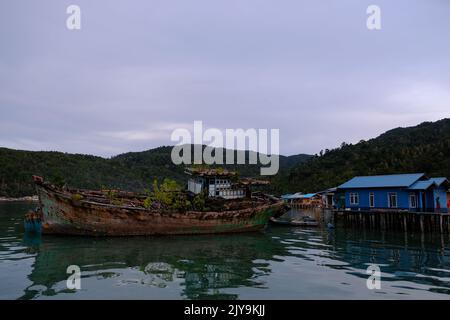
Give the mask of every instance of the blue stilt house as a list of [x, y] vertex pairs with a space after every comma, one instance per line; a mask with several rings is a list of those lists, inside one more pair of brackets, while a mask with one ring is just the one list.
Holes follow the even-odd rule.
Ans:
[[338, 187], [338, 191], [345, 194], [345, 208], [353, 210], [365, 210], [382, 209], [405, 210], [420, 212], [437, 212], [448, 213], [449, 211], [447, 200], [447, 194], [450, 184], [447, 178], [427, 178], [425, 174], [421, 173], [413, 174], [401, 174], [389, 175], [367, 176], [357, 176], [346, 182]]

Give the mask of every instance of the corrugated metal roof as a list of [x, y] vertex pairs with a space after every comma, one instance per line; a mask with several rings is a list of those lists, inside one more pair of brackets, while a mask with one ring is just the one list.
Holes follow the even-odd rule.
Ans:
[[429, 188], [430, 186], [434, 185], [434, 182], [430, 179], [431, 180], [419, 181], [415, 182], [415, 183], [408, 188], [408, 189], [413, 190], [425, 190]]
[[287, 200], [294, 199], [298, 199], [302, 198], [303, 195], [300, 193], [297, 193], [293, 194], [286, 194], [281, 196], [281, 198]]
[[335, 188], [331, 188], [321, 191], [320, 191], [315, 194], [322, 194], [329, 193], [333, 193], [337, 191], [337, 187], [333, 187]]
[[443, 177], [439, 177], [435, 178], [430, 178], [429, 180], [433, 181], [438, 187], [442, 185], [442, 184], [446, 182], [448, 183], [448, 182], [447, 178]]
[[348, 181], [338, 187], [339, 189], [354, 188], [368, 188], [391, 187], [409, 187], [424, 176], [424, 173], [415, 173], [413, 174], [400, 174], [388, 175], [366, 176], [359, 176], [355, 177]]
[[301, 194], [303, 193], [297, 193], [293, 194], [286, 194], [281, 196], [281, 198], [286, 200], [295, 199], [306, 199], [311, 198], [317, 194], [318, 193]]
[[307, 194], [304, 194], [302, 197], [302, 198], [307, 199], [314, 197], [316, 194], [317, 193], [311, 193]]

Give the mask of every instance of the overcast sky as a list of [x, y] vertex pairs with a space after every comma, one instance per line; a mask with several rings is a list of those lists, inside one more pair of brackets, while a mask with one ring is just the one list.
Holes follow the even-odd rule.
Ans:
[[[281, 154], [316, 153], [322, 149], [337, 147], [342, 141], [353, 142], [374, 137], [391, 128], [450, 117], [450, 0], [438, 0], [163, 0], [121, 1], [1, 0], [0, 5], [0, 146], [28, 150], [53, 150], [109, 156], [128, 151], [138, 151], [172, 143], [169, 136], [175, 128], [192, 126], [194, 120], [202, 120], [207, 127], [223, 128], [279, 128]], [[366, 28], [366, 9], [370, 3], [381, 7], [382, 30], [372, 32]], [[81, 7], [81, 30], [71, 31], [66, 28], [66, 7], [75, 3]]]

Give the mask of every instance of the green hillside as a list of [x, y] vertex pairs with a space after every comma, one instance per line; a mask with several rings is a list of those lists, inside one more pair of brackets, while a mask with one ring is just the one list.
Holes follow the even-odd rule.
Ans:
[[325, 151], [321, 156], [316, 156], [309, 162], [295, 166], [284, 180], [279, 183], [278, 188], [282, 191], [317, 191], [336, 186], [357, 175], [367, 175], [401, 173], [423, 172], [431, 176], [441, 176], [450, 177], [450, 119], [444, 119], [436, 122], [425, 122], [417, 126], [405, 128], [398, 128], [388, 131], [376, 138], [366, 141], [361, 141], [354, 145], [343, 143], [340, 148]]
[[[118, 188], [125, 190], [140, 191], [150, 188], [154, 179], [172, 178], [183, 184], [186, 180], [183, 167], [174, 165], [171, 160], [171, 146], [165, 146], [141, 152], [133, 152], [121, 154], [110, 159], [88, 155], [72, 154], [57, 152], [45, 152], [25, 151], [0, 148], [0, 196], [16, 197], [34, 194], [34, 187], [31, 180], [33, 174], [43, 176], [47, 180], [60, 184], [65, 183], [71, 187], [88, 188], [93, 189], [105, 187]], [[297, 155], [288, 157], [280, 156], [280, 167], [287, 171], [294, 165], [312, 158], [308, 155]], [[259, 165], [235, 165], [233, 166], [224, 166], [230, 169], [239, 171], [241, 176], [253, 177], [259, 175]], [[246, 159], [248, 159], [249, 152], [245, 152]]]
[[[450, 177], [450, 119], [445, 119], [435, 122], [426, 122], [414, 127], [393, 129], [373, 139], [352, 145], [344, 143], [338, 148], [322, 152], [318, 155], [312, 156], [303, 154], [280, 157], [280, 171], [276, 176], [268, 177], [272, 182], [267, 191], [277, 194], [288, 192], [313, 192], [336, 186], [357, 175], [389, 174], [394, 173], [424, 172], [432, 176], [443, 176]], [[142, 191], [151, 186], [153, 179], [171, 178], [181, 183], [185, 183], [184, 167], [173, 165], [170, 155], [172, 147], [165, 146], [145, 151], [125, 153], [109, 159], [94, 156], [56, 152], [41, 152], [23, 151], [0, 148], [0, 196], [14, 197], [34, 194], [34, 190], [30, 175], [37, 174], [57, 183], [66, 183], [72, 187], [93, 188], [111, 187], [125, 190]], [[231, 170], [237, 170], [242, 177], [255, 177], [259, 175], [259, 165], [246, 165], [224, 166]], [[249, 156], [249, 152], [245, 152], [246, 160]]]

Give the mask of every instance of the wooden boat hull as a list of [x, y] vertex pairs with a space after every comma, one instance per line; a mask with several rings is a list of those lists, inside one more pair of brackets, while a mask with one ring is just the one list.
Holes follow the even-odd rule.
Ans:
[[255, 231], [264, 228], [270, 218], [282, 209], [282, 202], [270, 203], [234, 211], [216, 212], [197, 212], [193, 211], [181, 212], [165, 212], [150, 210], [142, 208], [118, 206], [80, 200], [73, 200], [70, 194], [56, 191], [46, 186], [37, 184], [37, 189], [43, 217], [42, 232], [46, 234], [85, 235], [100, 236], [158, 235], [206, 234]]

